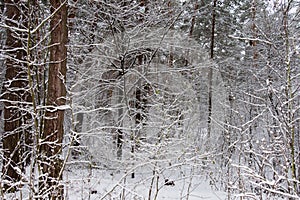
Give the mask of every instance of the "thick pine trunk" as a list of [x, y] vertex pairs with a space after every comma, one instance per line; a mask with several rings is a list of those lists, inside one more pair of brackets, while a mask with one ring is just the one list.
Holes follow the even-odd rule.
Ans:
[[64, 110], [62, 106], [66, 104], [66, 89], [65, 85], [66, 75], [66, 67], [67, 49], [66, 47], [68, 35], [67, 26], [67, 2], [58, 0], [50, 0], [51, 8], [51, 13], [54, 13], [50, 23], [51, 36], [50, 55], [49, 71], [47, 95], [47, 107], [45, 119], [44, 131], [42, 137], [41, 151], [43, 160], [42, 169], [43, 174], [46, 175], [43, 183], [41, 183], [42, 191], [47, 190], [51, 196], [51, 199], [63, 199], [63, 190], [61, 186], [59, 186], [59, 182], [62, 178], [62, 161], [61, 157], [62, 149], [62, 143], [64, 132], [63, 126], [64, 120]]
[[[24, 148], [30, 143], [30, 126], [31, 116], [27, 107], [30, 106], [31, 98], [28, 89], [26, 58], [26, 53], [23, 47], [22, 41], [26, 40], [26, 34], [19, 32], [16, 28], [23, 27], [27, 24], [25, 15], [26, 11], [25, 7], [17, 0], [5, 0], [6, 13], [5, 14], [7, 18], [5, 23], [11, 28], [7, 28], [6, 35], [7, 33], [6, 46], [7, 54], [5, 80], [2, 90], [1, 98], [4, 103], [4, 132], [2, 139], [4, 152], [3, 159], [2, 178], [13, 184], [21, 179], [20, 173], [19, 172], [24, 170], [24, 166], [26, 161], [26, 157], [29, 157], [29, 150]], [[10, 187], [10, 183], [3, 186], [10, 191], [17, 189], [14, 187]]]

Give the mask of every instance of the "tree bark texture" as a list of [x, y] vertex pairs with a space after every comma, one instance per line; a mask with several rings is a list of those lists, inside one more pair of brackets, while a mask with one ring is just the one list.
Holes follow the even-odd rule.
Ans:
[[6, 25], [9, 27], [6, 31], [6, 53], [7, 51], [5, 80], [2, 88], [1, 99], [4, 103], [4, 132], [2, 135], [3, 148], [4, 150], [3, 159], [2, 178], [10, 182], [3, 187], [9, 191], [13, 191], [17, 188], [9, 186], [12, 184], [20, 180], [21, 178], [20, 172], [24, 170], [24, 166], [27, 159], [30, 155], [30, 149], [28, 149], [30, 141], [30, 132], [31, 116], [29, 108], [30, 106], [31, 98], [28, 87], [26, 56], [26, 52], [22, 42], [26, 41], [27, 36], [24, 32], [18, 31], [18, 28], [23, 28], [27, 26], [26, 17], [26, 7], [18, 0], [5, 0], [6, 14]]
[[52, 199], [63, 199], [63, 190], [61, 186], [59, 186], [59, 182], [62, 178], [62, 159], [60, 158], [62, 150], [62, 144], [64, 132], [63, 126], [64, 120], [64, 108], [59, 106], [65, 105], [66, 101], [66, 88], [65, 84], [66, 76], [66, 68], [67, 48], [66, 46], [68, 37], [67, 22], [67, 1], [55, 0], [50, 0], [51, 12], [53, 15], [50, 22], [51, 38], [49, 72], [47, 94], [47, 106], [45, 120], [44, 131], [42, 135], [42, 139], [41, 150], [43, 163], [42, 166], [42, 171], [46, 178], [43, 181], [42, 186], [42, 193], [46, 190], [51, 193], [48, 194]]

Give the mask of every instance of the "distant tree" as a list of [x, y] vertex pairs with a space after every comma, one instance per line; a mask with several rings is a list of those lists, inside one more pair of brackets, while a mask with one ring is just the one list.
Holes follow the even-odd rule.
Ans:
[[[208, 123], [207, 121], [208, 127], [208, 140], [210, 140], [211, 132], [212, 114], [212, 83], [213, 71], [212, 67], [213, 67], [212, 65], [209, 69], [208, 76]], [[216, 21], [216, 14], [217, 0], [214, 0], [213, 3], [212, 7], [211, 22], [211, 29], [210, 48], [210, 58], [213, 59], [214, 59], [215, 38], [215, 27], [217, 22]]]
[[[255, 0], [253, 1], [248, 1], [244, 8], [249, 13], [247, 18], [244, 11], [244, 30], [235, 38], [245, 42], [245, 55], [242, 60], [241, 66], [243, 74], [238, 81], [240, 85], [237, 98], [235, 101], [236, 107], [236, 116], [240, 116], [240, 120], [232, 121], [231, 126], [240, 129], [239, 134], [240, 142], [235, 146], [239, 149], [240, 159], [235, 161], [238, 165], [244, 167], [238, 167], [239, 177], [239, 191], [231, 190], [243, 196], [250, 193], [260, 199], [262, 199], [266, 196], [274, 198], [281, 196], [284, 198], [299, 198], [299, 189], [297, 177], [298, 172], [296, 155], [299, 150], [299, 143], [296, 136], [298, 130], [296, 127], [297, 121], [294, 117], [299, 115], [299, 109], [295, 108], [295, 105], [299, 104], [299, 95], [296, 91], [299, 86], [299, 82], [296, 77], [299, 76], [299, 70], [294, 67], [299, 63], [299, 60], [297, 47], [299, 43], [292, 39], [298, 36], [296, 25], [299, 21], [299, 16], [292, 10], [300, 2], [296, 1], [287, 1], [276, 4], [270, 4], [264, 1]], [[239, 113], [243, 113], [242, 117]]]

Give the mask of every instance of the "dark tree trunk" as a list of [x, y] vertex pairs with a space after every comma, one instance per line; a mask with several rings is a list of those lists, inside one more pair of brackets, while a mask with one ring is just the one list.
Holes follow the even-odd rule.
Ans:
[[[213, 66], [210, 66], [208, 74], [208, 82], [209, 80], [208, 87], [208, 125], [208, 143], [210, 140], [211, 133], [211, 129], [212, 113], [212, 88], [213, 70]], [[215, 29], [216, 15], [215, 11], [217, 3], [217, 0], [214, 0], [213, 2], [212, 15], [212, 23], [210, 47], [210, 58], [213, 59], [214, 59], [214, 54], [215, 36]]]
[[5, 184], [4, 188], [11, 192], [17, 188], [9, 186], [21, 179], [20, 171], [23, 171], [26, 160], [29, 161], [30, 149], [28, 149], [28, 143], [30, 143], [30, 130], [31, 116], [27, 108], [30, 104], [31, 98], [28, 88], [26, 56], [26, 51], [22, 48], [23, 46], [22, 41], [26, 41], [27, 35], [17, 30], [16, 28], [23, 28], [27, 26], [26, 17], [25, 15], [26, 11], [25, 6], [18, 0], [8, 0], [4, 1], [6, 9], [6, 24], [8, 27], [6, 33], [7, 34], [6, 45], [7, 54], [5, 79], [2, 90], [1, 99], [4, 103], [4, 132], [2, 136], [3, 148], [4, 150], [3, 159], [2, 178], [10, 183]]
[[45, 119], [44, 131], [42, 135], [42, 139], [41, 150], [43, 163], [42, 166], [42, 171], [46, 177], [40, 184], [42, 194], [47, 190], [49, 196], [53, 199], [63, 199], [63, 188], [59, 184], [59, 182], [62, 178], [62, 159], [60, 158], [62, 151], [62, 143], [64, 132], [63, 126], [64, 120], [64, 108], [59, 106], [65, 105], [66, 101], [66, 89], [65, 85], [66, 75], [66, 66], [67, 50], [66, 46], [68, 37], [67, 22], [67, 2], [58, 0], [50, 0], [51, 9], [51, 13], [54, 13], [50, 23], [51, 36], [50, 55], [49, 71], [47, 95], [47, 107]]
[[194, 29], [196, 18], [196, 12], [198, 11], [199, 7], [199, 5], [197, 1], [194, 6], [194, 12], [192, 16], [191, 24], [189, 32], [189, 36], [192, 37], [193, 35]]

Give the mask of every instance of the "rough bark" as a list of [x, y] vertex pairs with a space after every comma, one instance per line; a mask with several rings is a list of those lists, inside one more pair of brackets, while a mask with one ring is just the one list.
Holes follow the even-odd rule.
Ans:
[[[13, 184], [21, 179], [21, 176], [19, 172], [23, 171], [26, 159], [30, 155], [26, 145], [30, 142], [30, 126], [31, 116], [28, 109], [31, 101], [31, 97], [28, 91], [28, 85], [26, 69], [26, 52], [22, 43], [26, 39], [26, 35], [15, 28], [23, 28], [27, 26], [25, 12], [26, 14], [26, 9], [19, 0], [7, 0], [4, 1], [6, 9], [6, 25], [9, 27], [6, 31], [6, 48], [7, 52], [5, 80], [2, 90], [1, 99], [4, 103], [4, 131], [2, 138], [4, 152], [3, 159], [2, 178]], [[7, 184], [3, 187], [9, 191], [13, 191], [17, 188], [9, 186], [11, 184]]]
[[60, 107], [66, 104], [66, 88], [65, 84], [66, 74], [66, 69], [67, 47], [66, 47], [68, 35], [67, 24], [67, 1], [54, 0], [50, 0], [51, 9], [51, 13], [53, 13], [50, 24], [51, 36], [50, 55], [49, 72], [47, 94], [47, 107], [45, 119], [44, 131], [42, 135], [42, 139], [41, 150], [43, 162], [42, 167], [42, 171], [45, 177], [41, 185], [43, 194], [47, 190], [49, 196], [53, 199], [63, 199], [63, 189], [59, 184], [59, 182], [62, 178], [62, 161], [61, 157], [62, 147], [62, 143], [64, 132], [63, 126], [64, 120], [64, 107]]

